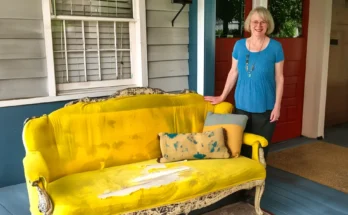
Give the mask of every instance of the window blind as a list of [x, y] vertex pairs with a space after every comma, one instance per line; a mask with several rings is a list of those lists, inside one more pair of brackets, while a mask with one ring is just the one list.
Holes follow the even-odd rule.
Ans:
[[81, 16], [105, 17], [124, 18], [133, 18], [132, 4], [132, 0], [51, 0], [52, 4], [52, 8], [51, 13], [53, 15], [60, 15]]
[[91, 21], [52, 20], [52, 31], [56, 84], [68, 83], [124, 79], [131, 78], [130, 46], [129, 31], [129, 22]]

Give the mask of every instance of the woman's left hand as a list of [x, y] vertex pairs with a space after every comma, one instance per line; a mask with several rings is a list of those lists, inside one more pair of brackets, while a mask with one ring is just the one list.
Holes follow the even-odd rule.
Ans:
[[279, 120], [280, 114], [280, 109], [279, 107], [275, 107], [271, 113], [270, 120], [271, 123]]

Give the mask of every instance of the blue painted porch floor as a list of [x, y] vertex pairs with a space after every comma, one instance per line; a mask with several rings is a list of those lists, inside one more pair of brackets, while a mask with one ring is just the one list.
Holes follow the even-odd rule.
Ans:
[[[319, 215], [323, 214], [332, 215], [348, 215], [348, 194], [336, 190], [296, 175], [268, 166], [265, 191], [261, 203], [261, 207], [266, 210], [278, 215]], [[348, 123], [340, 125], [325, 129], [325, 137], [323, 141], [330, 143], [339, 145], [344, 147], [348, 147]], [[292, 140], [272, 145], [270, 152], [278, 151], [304, 144], [317, 142], [318, 140], [301, 137]]]
[[30, 215], [29, 208], [28, 196], [26, 187], [25, 183], [21, 183], [23, 184], [14, 185], [1, 188], [0, 189], [0, 215]]
[[[268, 166], [267, 169], [267, 175], [265, 191], [261, 203], [262, 208], [277, 215], [319, 215], [323, 214], [328, 215], [348, 215], [348, 194], [336, 190], [317, 183], [293, 174]], [[25, 184], [20, 184], [12, 186], [0, 188], [0, 215], [29, 215], [29, 206], [27, 192]], [[324, 141], [343, 146], [348, 147], [348, 124], [327, 130]], [[296, 138], [296, 139], [281, 143], [274, 144], [269, 152], [281, 150], [299, 145], [318, 141], [313, 139], [303, 138]], [[231, 202], [228, 198], [216, 206], [222, 206]], [[204, 210], [191, 214], [201, 214], [208, 211]], [[210, 210], [215, 209], [214, 206], [206, 209]]]
[[348, 194], [336, 190], [317, 183], [298, 176], [272, 167], [267, 167], [267, 175], [265, 191], [261, 203], [262, 208], [277, 215], [329, 215], [341, 215], [348, 214]]

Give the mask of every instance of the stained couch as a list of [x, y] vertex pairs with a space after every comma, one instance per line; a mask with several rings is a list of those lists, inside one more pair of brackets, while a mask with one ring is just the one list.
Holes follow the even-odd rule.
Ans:
[[23, 131], [23, 141], [26, 152], [23, 162], [30, 203], [30, 210], [32, 214], [74, 215], [140, 214], [186, 214], [193, 210], [205, 207], [239, 190], [256, 187], [255, 208], [257, 214], [261, 214], [260, 201], [264, 188], [266, 173], [262, 147], [267, 146], [267, 141], [260, 136], [244, 133], [243, 143], [252, 147], [252, 159], [242, 155], [223, 159], [209, 159], [181, 160], [173, 162], [159, 163], [159, 159], [162, 155], [158, 135], [162, 132], [177, 133], [202, 132], [208, 112], [222, 114], [232, 113], [233, 108], [232, 104], [225, 102], [215, 105], [206, 102], [201, 95], [188, 91], [177, 94], [169, 94], [158, 89], [144, 88], [134, 88], [120, 91], [109, 98], [95, 99], [84, 99], [71, 103], [49, 114], [28, 119], [25, 123]]

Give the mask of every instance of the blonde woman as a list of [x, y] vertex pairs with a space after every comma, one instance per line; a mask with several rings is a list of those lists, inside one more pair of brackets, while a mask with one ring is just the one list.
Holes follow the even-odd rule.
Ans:
[[[263, 136], [267, 139], [270, 144], [274, 131], [276, 122], [280, 116], [281, 103], [283, 91], [284, 78], [283, 74], [284, 54], [281, 44], [277, 41], [267, 36], [274, 31], [274, 22], [271, 14], [265, 7], [257, 7], [250, 12], [245, 22], [245, 30], [251, 33], [251, 37], [238, 40], [235, 45], [232, 52], [232, 63], [223, 92], [220, 96], [206, 96], [205, 100], [210, 101], [213, 105], [224, 101], [236, 82], [235, 98], [236, 114], [243, 114], [249, 117], [245, 131]], [[250, 148], [243, 148], [242, 150], [244, 155], [251, 156]], [[268, 146], [264, 149], [266, 158], [268, 151]]]

